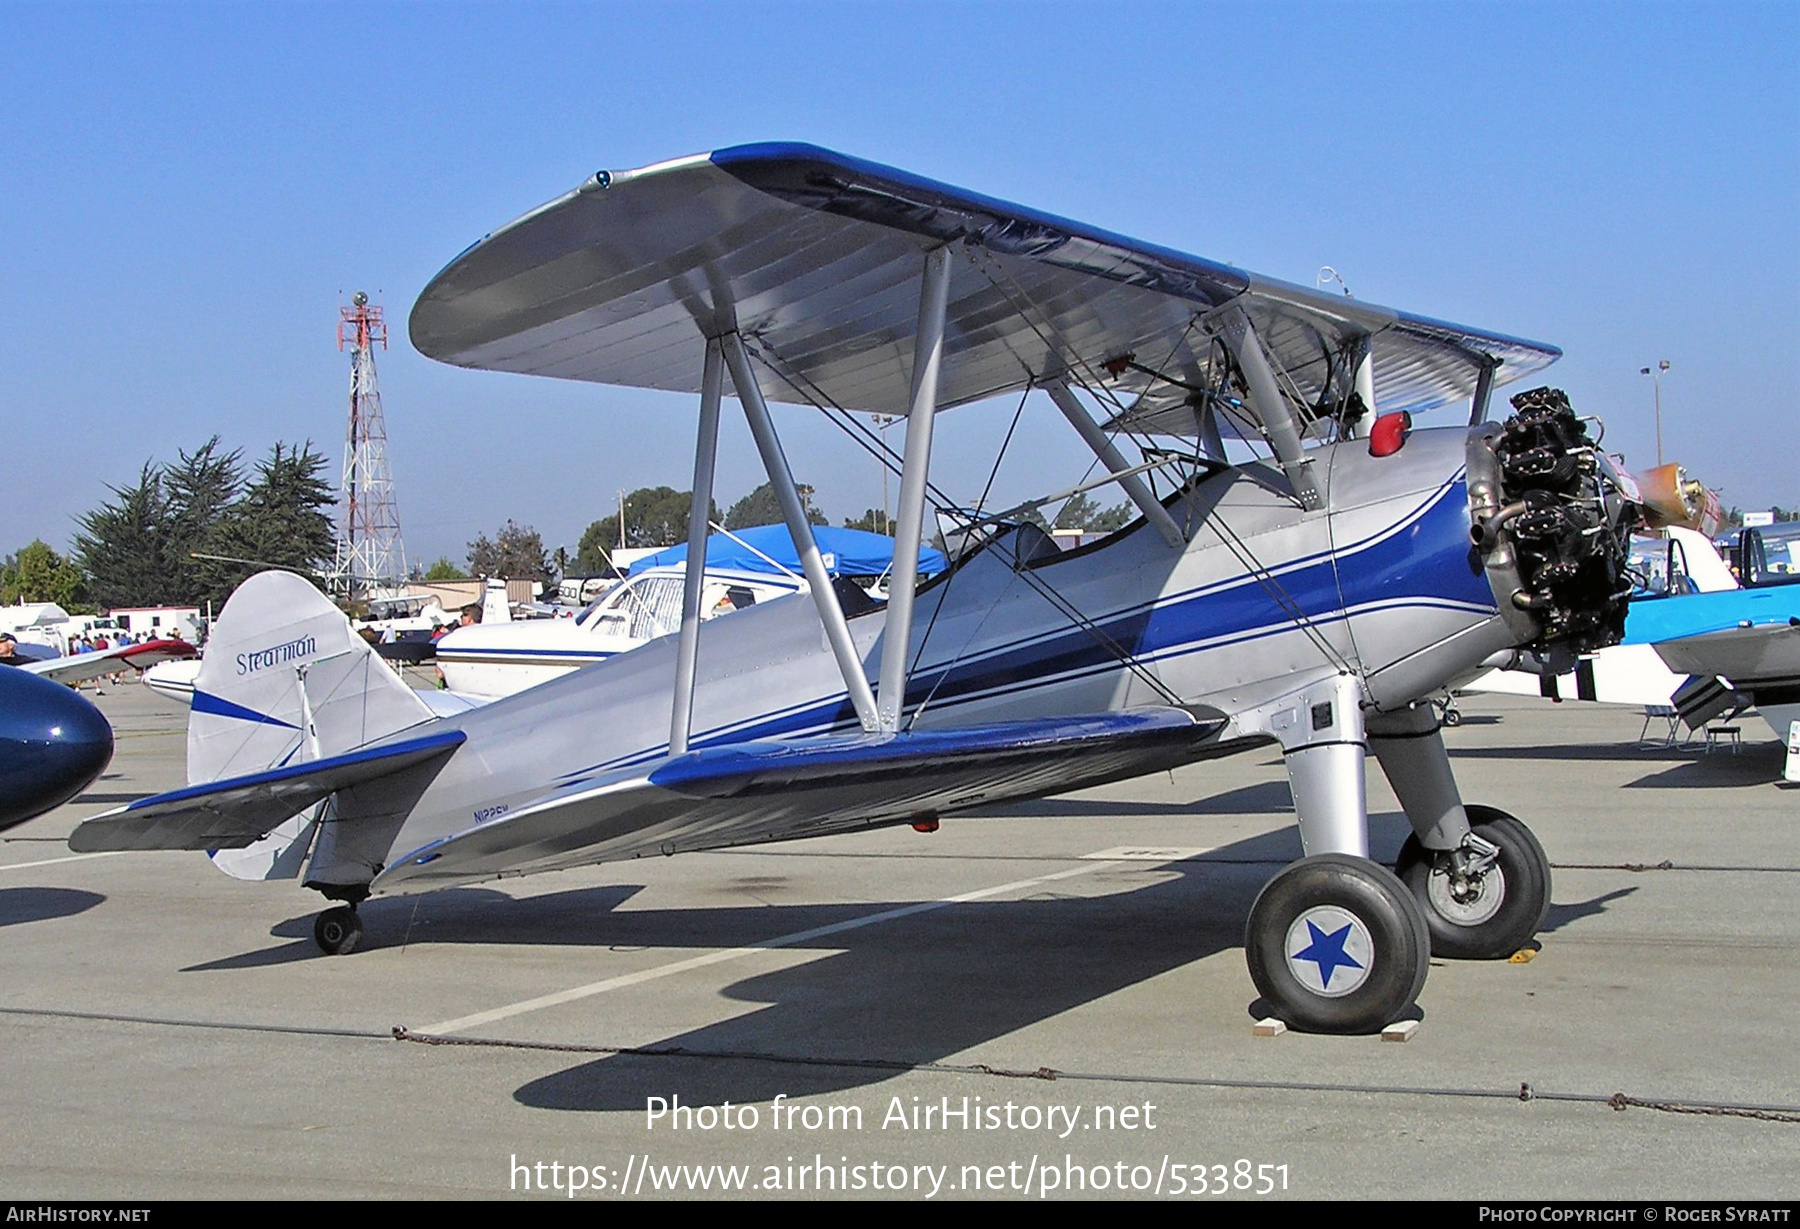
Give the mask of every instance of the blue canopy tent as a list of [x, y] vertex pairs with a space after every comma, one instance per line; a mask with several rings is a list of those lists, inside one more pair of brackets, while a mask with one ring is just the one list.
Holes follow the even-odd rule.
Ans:
[[[732, 536], [717, 532], [707, 539], [706, 565], [710, 568], [729, 568], [757, 572], [775, 572], [784, 569], [798, 576], [802, 568], [786, 525], [771, 525], [733, 531]], [[813, 531], [827, 570], [838, 576], [880, 576], [891, 568], [895, 539], [870, 532], [817, 526]], [[629, 570], [634, 575], [648, 568], [682, 564], [687, 556], [686, 542], [633, 562]], [[922, 575], [938, 574], [948, 566], [941, 552], [922, 546], [919, 566]]]

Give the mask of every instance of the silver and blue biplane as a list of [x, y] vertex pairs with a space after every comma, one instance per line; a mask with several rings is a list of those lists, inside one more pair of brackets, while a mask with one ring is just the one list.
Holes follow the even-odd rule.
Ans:
[[[912, 824], [985, 803], [1053, 794], [1274, 744], [1284, 753], [1305, 856], [1271, 879], [1250, 913], [1245, 946], [1254, 983], [1274, 1013], [1308, 1030], [1367, 1031], [1400, 1016], [1421, 992], [1429, 956], [1501, 957], [1530, 940], [1549, 908], [1550, 866], [1524, 824], [1461, 799], [1428, 697], [1502, 648], [1572, 655], [1616, 640], [1624, 612], [1624, 537], [1634, 513], [1611, 468], [1559, 393], [1525, 393], [1504, 426], [1487, 418], [1492, 389], [1553, 362], [1556, 349], [1281, 283], [809, 146], [761, 144], [595, 177], [465, 250], [425, 288], [410, 317], [416, 348], [453, 365], [698, 394], [692, 544], [703, 543], [727, 375], [782, 506], [811, 590], [702, 625], [692, 569], [679, 633], [461, 716], [436, 720], [296, 577], [265, 574], [242, 587], [221, 614], [193, 699], [188, 787], [90, 819], [71, 838], [75, 849], [205, 848], [241, 876], [297, 876], [335, 902], [314, 927], [327, 952], [355, 945], [361, 899], [622, 859]], [[915, 568], [928, 511], [952, 508], [929, 476], [935, 414], [988, 397], [1044, 394], [1136, 505], [1138, 520], [1098, 543], [1063, 553], [1037, 528], [975, 513], [962, 519], [950, 568], [922, 584]], [[833, 585], [819, 559], [768, 403], [807, 404], [854, 423], [856, 412], [906, 416], [894, 573], [885, 604]], [[1395, 872], [1369, 859], [1364, 757], [1372, 749], [1414, 828]], [[1412, 432], [1410, 414], [1465, 400], [1469, 425]]]

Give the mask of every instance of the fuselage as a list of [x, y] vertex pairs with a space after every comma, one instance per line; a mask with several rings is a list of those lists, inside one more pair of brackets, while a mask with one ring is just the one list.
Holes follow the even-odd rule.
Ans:
[[[921, 590], [913, 626], [907, 704], [912, 729], [1089, 713], [1153, 704], [1201, 705], [1235, 715], [1293, 690], [1297, 679], [1349, 673], [1359, 678], [1367, 706], [1402, 707], [1517, 639], [1471, 546], [1465, 430], [1415, 432], [1401, 452], [1377, 459], [1357, 440], [1311, 452], [1329, 497], [1323, 509], [1301, 512], [1279, 471], [1258, 465], [1220, 470], [1191, 484], [1167, 504], [1190, 538], [1178, 551], [1141, 523], [1084, 549], [1061, 553], [1036, 529], [1009, 531]], [[495, 818], [546, 793], [667, 756], [676, 638], [666, 637], [452, 720], [468, 738], [427, 787], [385, 852], [394, 857]], [[700, 636], [691, 743], [693, 748], [855, 729], [857, 719], [809, 598], [790, 596], [705, 625]], [[853, 639], [871, 677], [878, 667], [886, 617], [880, 608], [849, 618]], [[627, 841], [597, 852], [596, 860], [648, 852]], [[525, 744], [530, 755], [504, 753]]]

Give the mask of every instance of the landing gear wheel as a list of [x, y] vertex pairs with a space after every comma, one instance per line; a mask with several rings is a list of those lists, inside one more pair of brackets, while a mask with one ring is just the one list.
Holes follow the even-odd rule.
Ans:
[[1455, 875], [1451, 854], [1428, 852], [1414, 836], [1407, 839], [1396, 862], [1396, 873], [1425, 911], [1434, 956], [1462, 959], [1501, 959], [1511, 956], [1532, 939], [1546, 920], [1550, 902], [1551, 874], [1548, 858], [1530, 829], [1513, 816], [1490, 806], [1467, 805], [1472, 834], [1498, 848], [1497, 859], [1485, 871], [1473, 876]]
[[346, 906], [338, 906], [324, 911], [316, 918], [313, 930], [315, 941], [321, 950], [328, 955], [348, 954], [354, 950], [362, 937], [363, 929], [361, 921], [353, 908]]
[[1326, 854], [1306, 858], [1285, 868], [1265, 886], [1251, 909], [1246, 934], [1246, 954], [1252, 980], [1277, 1017], [1296, 1030], [1333, 1033], [1370, 1033], [1397, 1019], [1416, 1000], [1427, 975], [1430, 941], [1424, 917], [1411, 893], [1384, 866], [1350, 855]]

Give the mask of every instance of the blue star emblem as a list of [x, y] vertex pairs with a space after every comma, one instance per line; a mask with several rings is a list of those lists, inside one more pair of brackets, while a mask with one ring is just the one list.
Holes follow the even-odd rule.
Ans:
[[1328, 934], [1320, 929], [1310, 918], [1306, 923], [1311, 937], [1310, 945], [1292, 956], [1293, 961], [1310, 960], [1318, 966], [1321, 982], [1324, 988], [1329, 989], [1333, 975], [1340, 967], [1359, 969], [1365, 967], [1346, 952], [1345, 947], [1353, 927], [1348, 922], [1340, 929]]

